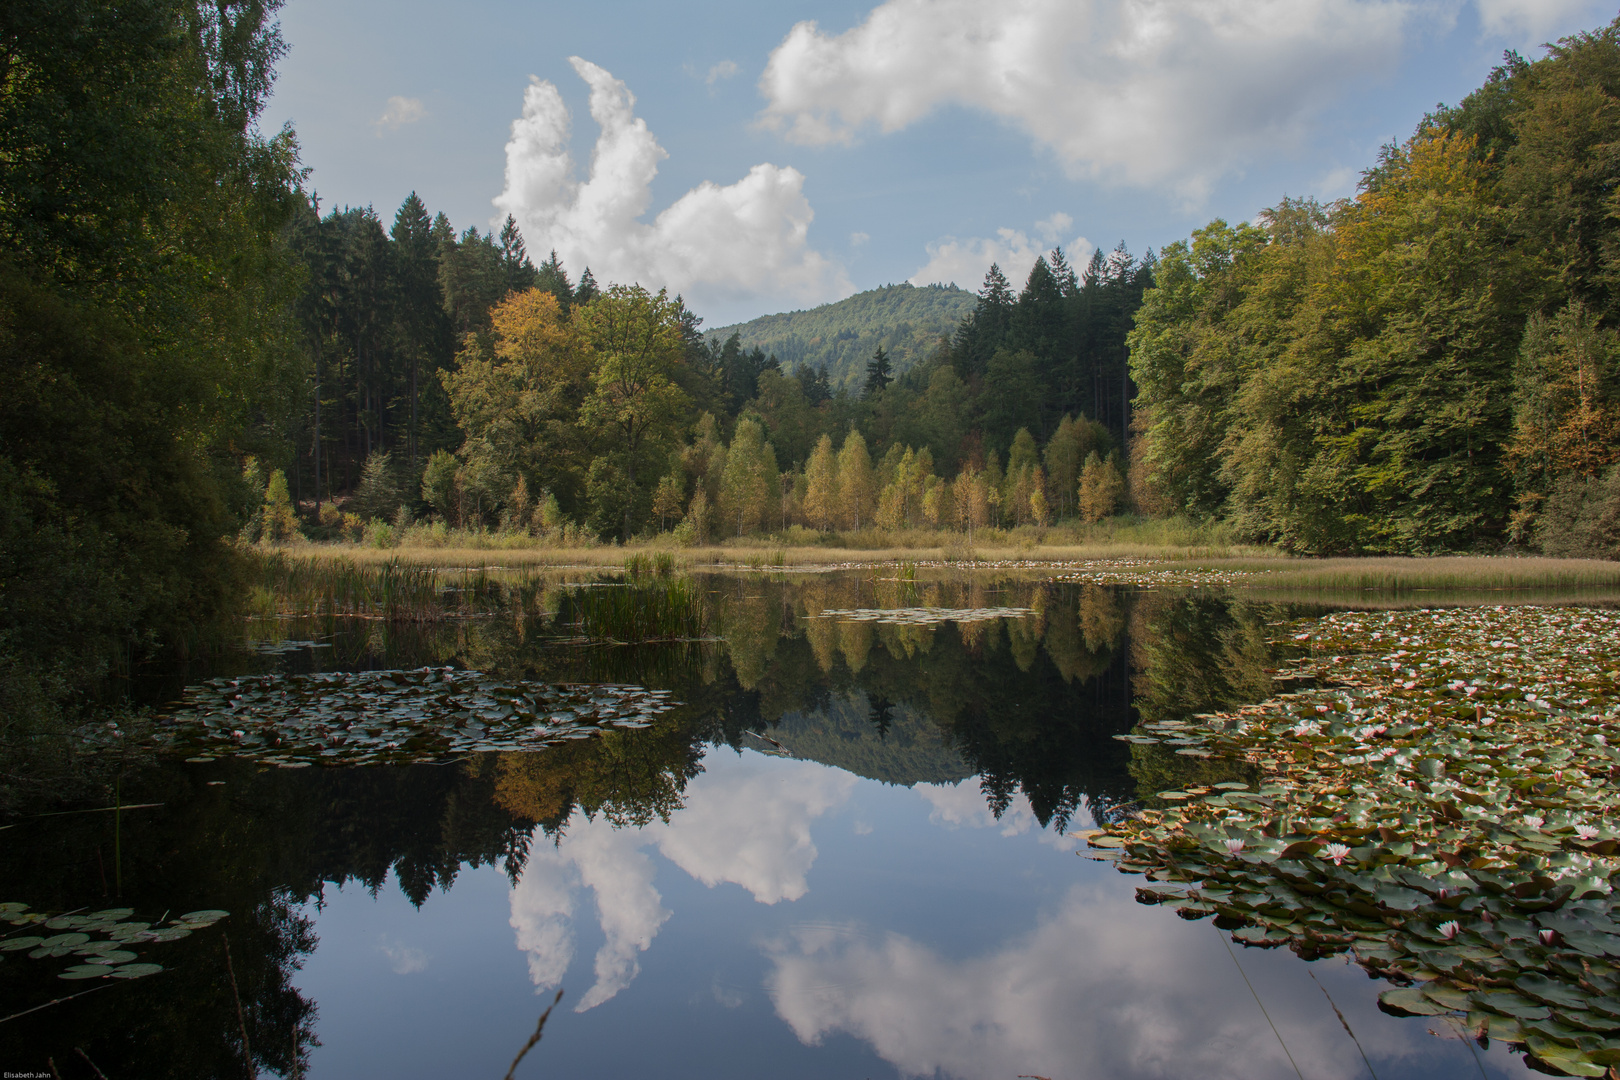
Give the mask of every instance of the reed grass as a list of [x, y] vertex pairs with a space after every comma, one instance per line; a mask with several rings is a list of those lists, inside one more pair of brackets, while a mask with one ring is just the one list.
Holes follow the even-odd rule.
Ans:
[[704, 636], [708, 625], [708, 615], [701, 593], [688, 577], [642, 584], [633, 582], [621, 587], [585, 587], [567, 590], [563, 594], [556, 617], [558, 623], [574, 626], [583, 637], [631, 643], [698, 639]]
[[259, 557], [257, 571], [259, 580], [250, 587], [248, 614], [317, 617], [347, 616], [378, 619], [395, 623], [431, 623], [447, 618], [474, 616], [536, 605], [547, 583], [531, 574], [498, 574], [485, 567], [450, 571], [395, 559], [380, 563], [364, 560], [298, 558], [277, 551]]
[[1238, 580], [1238, 585], [1250, 591], [1287, 593], [1296, 596], [1323, 594], [1370, 593], [1395, 597], [1424, 592], [1485, 594], [1526, 590], [1556, 590], [1563, 591], [1620, 590], [1620, 562], [1529, 557], [1457, 556], [1424, 558], [1371, 557], [1312, 560], [1226, 560], [1212, 564], [1212, 568], [1251, 572], [1254, 576]]

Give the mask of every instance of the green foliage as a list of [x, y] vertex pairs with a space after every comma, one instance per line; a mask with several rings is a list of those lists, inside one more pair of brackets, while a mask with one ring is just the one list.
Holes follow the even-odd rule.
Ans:
[[854, 389], [866, 379], [866, 366], [878, 348], [884, 349], [897, 376], [928, 357], [974, 307], [975, 296], [954, 286], [934, 285], [919, 288], [904, 283], [871, 290], [814, 309], [766, 316], [745, 323], [707, 331], [705, 337], [718, 345], [735, 332], [741, 349], [760, 349], [790, 369], [800, 365], [825, 371], [832, 388]]
[[[1464, 551], [1534, 537], [1584, 536], [1598, 526], [1576, 525], [1589, 483], [1620, 456], [1620, 425], [1616, 425], [1617, 220], [1607, 211], [1615, 167], [1606, 149], [1620, 139], [1620, 25], [1565, 39], [1534, 64], [1513, 56], [1457, 108], [1438, 111], [1404, 145], [1387, 147], [1353, 199], [1329, 206], [1287, 199], [1253, 224], [1232, 228], [1218, 221], [1164, 251], [1129, 341], [1142, 453], [1131, 464], [1139, 502], [1234, 524], [1243, 535], [1307, 553]], [[1538, 533], [1537, 516], [1551, 510], [1558, 491], [1558, 520]], [[1559, 550], [1596, 550], [1585, 540]]]
[[457, 476], [460, 466], [455, 456], [444, 450], [438, 450], [429, 458], [423, 473], [421, 489], [422, 500], [444, 521], [457, 521]]
[[263, 510], [263, 534], [266, 539], [278, 542], [294, 539], [299, 533], [299, 521], [290, 498], [286, 477], [284, 471], [278, 470], [271, 475], [266, 488]]
[[408, 499], [407, 489], [399, 467], [389, 452], [379, 451], [372, 454], [366, 461], [353, 502], [356, 512], [365, 520], [391, 520]]

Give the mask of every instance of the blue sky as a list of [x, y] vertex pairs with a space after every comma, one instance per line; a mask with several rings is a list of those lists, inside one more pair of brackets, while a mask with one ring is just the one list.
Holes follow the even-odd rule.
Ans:
[[1242, 220], [1286, 195], [1347, 196], [1382, 142], [1407, 137], [1424, 112], [1475, 88], [1508, 47], [1539, 57], [1539, 44], [1613, 19], [1613, 5], [1577, 0], [891, 0], [884, 3], [548, 3], [468, 0], [453, 6], [408, 0], [288, 0], [280, 19], [289, 46], [264, 126], [294, 125], [324, 207], [371, 204], [386, 219], [412, 189], [461, 229], [516, 215], [535, 254], [556, 247], [574, 276], [588, 263], [600, 281], [635, 280], [680, 291], [710, 326], [823, 302], [889, 282], [947, 280], [975, 289], [993, 258], [1018, 282], [1039, 252], [1061, 243], [1076, 262], [1123, 239], [1135, 254], [1177, 240], [1213, 217]]

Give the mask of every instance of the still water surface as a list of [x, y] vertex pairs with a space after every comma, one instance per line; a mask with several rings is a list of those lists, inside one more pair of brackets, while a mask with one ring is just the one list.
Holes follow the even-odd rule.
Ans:
[[[1392, 1018], [1375, 1007], [1380, 984], [1341, 958], [1307, 963], [1288, 951], [1236, 947], [1212, 925], [1134, 901], [1140, 880], [1088, 859], [1076, 833], [1175, 783], [1195, 762], [1114, 740], [1142, 718], [1181, 715], [1264, 696], [1277, 660], [1265, 626], [1295, 612], [1220, 596], [1007, 580], [885, 597], [882, 585], [849, 574], [796, 580], [701, 578], [714, 613], [712, 642], [632, 647], [561, 641], [537, 618], [514, 616], [415, 630], [330, 620], [257, 625], [254, 637], [317, 641], [316, 648], [239, 650], [187, 671], [150, 672], [136, 693], [160, 702], [215, 674], [390, 669], [445, 663], [522, 679], [627, 683], [671, 691], [682, 705], [653, 724], [534, 753], [483, 754], [446, 765], [278, 769], [239, 759], [134, 770], [121, 798], [160, 806], [110, 813], [32, 820], [0, 833], [1, 898], [51, 912], [119, 903], [146, 915], [215, 907], [233, 912], [217, 929], [162, 947], [166, 971], [0, 1025], [0, 1065], [112, 1076], [250, 1076], [242, 1035], [260, 1074], [348, 1077], [502, 1076], [558, 987], [566, 995], [517, 1075], [587, 1077], [1317, 1077], [1459, 1077], [1524, 1073], [1519, 1057], [1466, 1044], [1438, 1018]], [[862, 606], [1022, 607], [1029, 615], [971, 623], [901, 626], [806, 616]], [[77, 988], [17, 954], [3, 954], [0, 1005], [10, 1014]]]

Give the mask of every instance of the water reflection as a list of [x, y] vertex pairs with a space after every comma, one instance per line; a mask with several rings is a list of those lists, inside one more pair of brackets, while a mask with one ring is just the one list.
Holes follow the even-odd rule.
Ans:
[[585, 818], [547, 847], [537, 846], [511, 897], [511, 921], [537, 993], [559, 985], [574, 955], [572, 926], [578, 893], [589, 888], [605, 941], [594, 958], [594, 983], [575, 1007], [581, 1013], [610, 999], [631, 982], [639, 970], [635, 955], [646, 950], [670, 915], [653, 883], [655, 870], [644, 849], [653, 848], [687, 875], [711, 889], [726, 883], [742, 887], [756, 902], [769, 905], [801, 898], [808, 889], [808, 874], [817, 856], [810, 823], [846, 800], [855, 781], [849, 774], [807, 762], [773, 764], [754, 755], [743, 757], [723, 752], [708, 759], [706, 770], [687, 787], [684, 810], [672, 819], [652, 822], [634, 831], [621, 829], [605, 817]]
[[[1170, 718], [1268, 694], [1276, 659], [1264, 641], [1276, 610], [1222, 599], [985, 578], [914, 585], [830, 574], [792, 583], [759, 577], [696, 579], [712, 640], [603, 648], [562, 641], [562, 629], [538, 613], [412, 629], [330, 620], [254, 627], [254, 635], [321, 641], [323, 649], [242, 653], [143, 678], [147, 699], [172, 699], [187, 682], [234, 671], [368, 670], [449, 663], [518, 680], [631, 683], [670, 691], [682, 704], [645, 730], [613, 732], [539, 753], [479, 755], [444, 767], [260, 770], [249, 763], [167, 764], [126, 778], [123, 799], [164, 805], [122, 822], [122, 902], [153, 909], [228, 908], [252, 1064], [217, 957], [197, 955], [133, 997], [118, 989], [40, 1012], [26, 1034], [0, 1024], [0, 1061], [33, 1067], [83, 1046], [108, 1075], [291, 1075], [321, 1032], [318, 995], [301, 981], [327, 910], [396, 887], [427, 919], [462, 902], [458, 880], [504, 875], [505, 950], [521, 957], [523, 986], [539, 992], [568, 980], [579, 1022], [624, 1007], [658, 967], [658, 950], [682, 956], [702, 906], [671, 899], [695, 890], [725, 918], [731, 959], [753, 975], [703, 975], [703, 1000], [737, 1010], [763, 985], [785, 1045], [831, 1045], [841, 1033], [906, 1075], [1272, 1075], [1281, 1057], [1239, 997], [1213, 931], [1134, 904], [1128, 881], [1072, 857], [1072, 831], [1126, 811], [1143, 797], [1225, 767], [1115, 740], [1143, 717]], [[0, 877], [19, 902], [64, 911], [111, 895], [104, 873], [113, 852], [109, 814], [19, 823], [0, 845]], [[1029, 608], [1024, 618], [931, 627], [819, 618], [822, 611], [901, 606]], [[362, 947], [399, 976], [444, 978], [437, 954], [411, 936], [366, 931]], [[59, 992], [10, 958], [0, 969], [5, 1014]], [[1320, 1013], [1294, 1001], [1301, 1047], [1320, 1061], [1348, 1061]], [[821, 929], [790, 929], [786, 910], [822, 912]], [[341, 935], [320, 944], [325, 956], [360, 947]], [[576, 991], [571, 967], [588, 956], [590, 985]], [[1022, 897], [1019, 874], [1049, 883]], [[1281, 971], [1289, 956], [1254, 961]], [[408, 1016], [391, 1037], [410, 1041]]]

